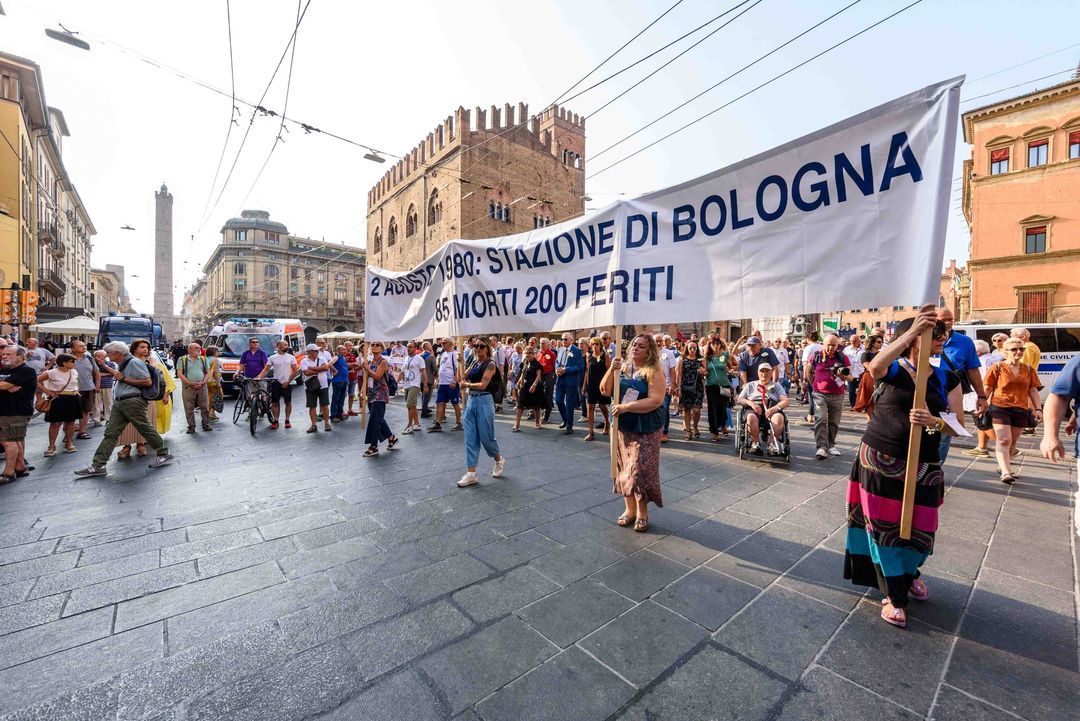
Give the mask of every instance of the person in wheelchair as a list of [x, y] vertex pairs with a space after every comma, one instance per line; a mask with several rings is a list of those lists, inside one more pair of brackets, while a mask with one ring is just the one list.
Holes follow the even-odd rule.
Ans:
[[763, 363], [758, 367], [758, 381], [749, 381], [738, 397], [737, 404], [750, 410], [745, 415], [748, 432], [752, 440], [749, 452], [761, 454], [761, 428], [766, 425], [770, 426], [769, 439], [769, 455], [782, 455], [785, 450], [779, 446], [783, 438], [786, 421], [784, 410], [789, 404], [789, 398], [784, 388], [775, 378], [775, 371], [770, 365]]

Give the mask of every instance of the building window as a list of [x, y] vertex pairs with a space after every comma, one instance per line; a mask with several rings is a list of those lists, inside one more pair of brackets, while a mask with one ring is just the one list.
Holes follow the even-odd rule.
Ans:
[[268, 260], [277, 260], [278, 257], [277, 253], [273, 252], [267, 252], [266, 256]]
[[347, 277], [344, 273], [339, 273], [335, 275], [335, 283], [339, 286], [343, 286], [347, 284]]
[[[903, 306], [893, 306], [893, 311], [903, 311], [905, 307]], [[944, 298], [939, 296], [939, 303], [938, 307], [944, 307]]]
[[875, 307], [871, 307], [870, 309], [869, 307], [867, 312], [874, 313], [879, 312], [879, 308]]
[[309, 284], [305, 284], [304, 287], [304, 296], [306, 297], [310, 297], [311, 295], [311, 285]]
[[336, 301], [347, 301], [347, 289], [343, 288], [335, 288], [334, 295]]
[[441, 221], [442, 217], [442, 204], [439, 198], [438, 188], [432, 191], [429, 198], [427, 211], [428, 225], [433, 225]]
[[234, 291], [239, 292], [244, 292], [246, 289], [246, 279], [239, 278], [234, 280]]
[[324, 285], [319, 285], [318, 288], [318, 295], [322, 297], [325, 297], [327, 293], [326, 290], [326, 286]]
[[543, 215], [536, 214], [534, 217], [534, 228], [543, 228], [548, 226], [552, 223], [551, 218]]
[[1019, 322], [1024, 324], [1037, 323], [1048, 323], [1048, 308], [1049, 293], [1045, 290], [1034, 290], [1028, 291], [1022, 290], [1018, 292], [1019, 298]]
[[937, 301], [937, 307], [940, 308], [944, 308], [946, 307], [946, 303], [944, 295], [939, 295], [939, 297]]
[[264, 268], [264, 276], [267, 278], [277, 278], [279, 275], [279, 270], [278, 266], [274, 265], [266, 265]]
[[416, 209], [414, 205], [410, 205], [406, 214], [405, 231], [405, 237], [410, 237], [416, 234], [417, 230], [418, 218]]
[[1034, 141], [1028, 144], [1028, 167], [1036, 167], [1046, 165], [1048, 161], [1048, 139], [1046, 138], [1040, 140]]
[[489, 218], [504, 222], [510, 222], [510, 209], [509, 205], [493, 200], [489, 202]]
[[1046, 226], [1038, 226], [1025, 229], [1025, 254], [1044, 253], [1047, 249]]
[[298, 268], [290, 268], [290, 277], [293, 281], [299, 279], [300, 272]]
[[1076, 159], [1080, 158], [1080, 131], [1073, 131], [1069, 133], [1068, 140], [1068, 155], [1069, 159]]
[[397, 227], [396, 218], [391, 218], [388, 225], [387, 238], [387, 247], [391, 247], [394, 246], [397, 240]]
[[246, 242], [247, 238], [247, 230], [235, 230], [235, 240], [238, 242]]
[[1009, 170], [1009, 148], [1000, 148], [1002, 149], [992, 150], [990, 156], [991, 165], [990, 166], [990, 174], [993, 175], [1005, 173]]
[[236, 256], [239, 257], [245, 257], [247, 253], [243, 250], [239, 250], [237, 251], [236, 252]]
[[317, 271], [317, 280], [320, 284], [325, 282], [326, 276], [325, 272], [321, 271]]
[[234, 264], [234, 275], [246, 275], [246, 263], [238, 262]]
[[267, 294], [275, 294], [279, 292], [279, 285], [277, 281], [270, 281], [266, 283], [265, 289]]
[[309, 266], [313, 265], [313, 260], [310, 258], [304, 258], [304, 265]]
[[298, 284], [294, 282], [290, 282], [289, 287], [289, 294], [295, 296], [298, 292]]
[[271, 245], [279, 245], [279, 233], [266, 232], [266, 242]]
[[377, 254], [382, 252], [382, 233], [381, 228], [377, 228], [374, 235], [372, 252]]

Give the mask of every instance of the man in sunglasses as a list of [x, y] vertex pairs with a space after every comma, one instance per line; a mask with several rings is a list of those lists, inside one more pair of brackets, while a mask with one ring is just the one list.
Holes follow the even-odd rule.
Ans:
[[[942, 369], [948, 374], [954, 375], [959, 382], [965, 395], [972, 392], [977, 394], [975, 415], [981, 415], [989, 409], [981, 372], [981, 364], [973, 339], [964, 334], [953, 332], [954, 318], [952, 311], [947, 308], [940, 308], [937, 312], [937, 318], [948, 336], [941, 355], [932, 357], [931, 364]], [[940, 460], [943, 465], [950, 449], [952, 436], [948, 434], [943, 434], [939, 444]], [[949, 409], [956, 413], [962, 409]]]

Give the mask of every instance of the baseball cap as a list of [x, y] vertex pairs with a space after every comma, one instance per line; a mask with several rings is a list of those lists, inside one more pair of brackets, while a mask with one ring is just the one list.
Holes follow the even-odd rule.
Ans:
[[773, 370], [773, 366], [767, 363], [761, 363], [758, 367], [758, 371], [765, 370]]
[[746, 341], [747, 345], [751, 344], [760, 345], [762, 340], [756, 336], [750, 336]]
[[305, 352], [316, 351], [317, 353], [320, 349], [319, 346], [313, 343], [309, 344], [305, 347]]

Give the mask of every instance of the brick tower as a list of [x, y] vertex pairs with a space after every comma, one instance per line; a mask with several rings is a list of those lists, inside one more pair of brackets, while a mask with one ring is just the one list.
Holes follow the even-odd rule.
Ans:
[[175, 337], [176, 327], [174, 311], [173, 276], [173, 226], [172, 221], [173, 197], [168, 191], [167, 186], [163, 183], [159, 191], [155, 193], [155, 234], [154, 259], [155, 277], [153, 312], [154, 319], [161, 323], [166, 336], [171, 339]]

